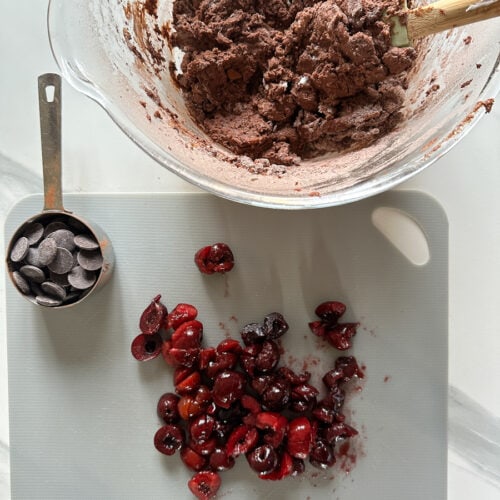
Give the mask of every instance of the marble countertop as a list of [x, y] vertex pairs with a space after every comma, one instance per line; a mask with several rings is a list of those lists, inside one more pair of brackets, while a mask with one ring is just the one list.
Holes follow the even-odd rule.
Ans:
[[[500, 106], [496, 105], [457, 146], [428, 169], [400, 187], [422, 190], [434, 196], [446, 209], [450, 226], [450, 277], [449, 338], [450, 414], [449, 499], [460, 500], [474, 497], [483, 500], [500, 499], [500, 480], [497, 472], [488, 471], [488, 467], [496, 467], [499, 454], [489, 458], [481, 448], [483, 441], [494, 445], [489, 451], [498, 452], [500, 443], [500, 391], [492, 389], [500, 378], [500, 337], [497, 332], [500, 321], [500, 145]], [[0, 34], [0, 218], [2, 225], [1, 248], [6, 247], [3, 238], [3, 221], [10, 207], [23, 195], [41, 191], [41, 161], [36, 80], [39, 74], [58, 70], [50, 51], [46, 30], [47, 1], [33, 0], [18, 2], [0, 0], [3, 24]], [[63, 132], [64, 192], [193, 192], [197, 189], [163, 169], [128, 140], [99, 106], [64, 84]], [[0, 499], [9, 499], [7, 363], [5, 321], [5, 283], [2, 269], [0, 279]], [[467, 432], [473, 427], [476, 434]]]

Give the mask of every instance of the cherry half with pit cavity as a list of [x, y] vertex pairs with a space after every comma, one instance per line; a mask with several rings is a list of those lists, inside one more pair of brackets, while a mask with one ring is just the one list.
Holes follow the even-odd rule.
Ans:
[[162, 295], [157, 295], [152, 301], [150, 305], [143, 311], [139, 323], [139, 327], [142, 333], [148, 335], [158, 333], [168, 313], [167, 308], [160, 301]]
[[203, 247], [196, 252], [194, 260], [201, 273], [209, 275], [216, 273], [220, 273], [222, 274], [230, 271], [234, 266], [234, 256], [229, 246], [225, 243], [215, 243], [215, 244]]

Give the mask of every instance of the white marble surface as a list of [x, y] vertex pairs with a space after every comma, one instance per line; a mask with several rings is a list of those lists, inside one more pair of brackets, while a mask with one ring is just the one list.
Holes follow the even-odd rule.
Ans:
[[[497, 332], [500, 321], [500, 158], [500, 107], [499, 102], [493, 109], [460, 144], [426, 171], [401, 187], [424, 190], [438, 199], [448, 214], [450, 225], [450, 384], [474, 400], [473, 410], [489, 419], [491, 436], [499, 442], [500, 392], [495, 381], [500, 380], [500, 337]], [[2, 225], [6, 212], [20, 195], [41, 190], [41, 166], [36, 79], [39, 74], [57, 70], [50, 52], [46, 31], [46, 0], [26, 0], [22, 2], [0, 0], [2, 27], [0, 31], [0, 221]], [[197, 190], [157, 165], [122, 134], [101, 108], [64, 84], [63, 134], [64, 192], [164, 192]], [[486, 478], [465, 456], [471, 455], [452, 439], [449, 470], [449, 498], [455, 500], [469, 499], [500, 500], [500, 484]], [[5, 287], [2, 273], [0, 277], [0, 499], [9, 499], [7, 374], [4, 295]], [[481, 463], [482, 452], [477, 441], [471, 440], [468, 445], [474, 447]], [[2, 260], [4, 247], [2, 227], [1, 246]]]

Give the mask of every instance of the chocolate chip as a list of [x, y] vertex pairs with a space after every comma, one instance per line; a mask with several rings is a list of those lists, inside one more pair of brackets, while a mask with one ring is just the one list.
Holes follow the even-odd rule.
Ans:
[[102, 254], [100, 250], [80, 250], [77, 255], [78, 262], [82, 268], [88, 271], [95, 271], [99, 270], [102, 266], [103, 262], [103, 258]]
[[73, 255], [67, 249], [58, 247], [55, 259], [47, 266], [49, 269], [51, 271], [58, 274], [63, 274], [69, 272], [73, 266]]
[[60, 221], [55, 221], [48, 224], [45, 229], [44, 234], [45, 237], [49, 235], [57, 230], [62, 229], [68, 229], [68, 227], [64, 222]]
[[27, 255], [25, 258], [25, 263], [26, 263], [33, 266], [41, 268], [43, 266], [40, 261], [39, 255], [39, 251], [37, 247], [30, 247]]
[[75, 235], [74, 242], [79, 249], [89, 250], [96, 250], [100, 247], [97, 241], [88, 235], [84, 234], [80, 234], [76, 236]]
[[25, 226], [25, 229], [22, 235], [28, 239], [30, 245], [33, 245], [39, 242], [43, 235], [44, 229], [43, 225], [37, 222], [33, 222]]
[[21, 274], [21, 273], [17, 271], [13, 271], [12, 276], [13, 280], [18, 289], [24, 294], [29, 294], [31, 290], [29, 284]]
[[62, 300], [61, 300], [51, 297], [43, 295], [37, 295], [35, 299], [37, 303], [43, 306], [51, 307], [55, 307], [60, 305], [62, 304]]
[[32, 291], [35, 296], [41, 295], [45, 295], [44, 294], [39, 285], [40, 284], [34, 283], [36, 282], [31, 282], [30, 285]]
[[46, 280], [45, 279], [45, 274], [43, 270], [35, 266], [31, 265], [25, 265], [20, 268], [20, 271], [23, 275], [36, 283], [41, 283]]
[[73, 291], [68, 293], [64, 302], [67, 303], [72, 302], [78, 300], [84, 296], [85, 294], [80, 290], [76, 291]]
[[93, 272], [87, 270], [80, 266], [76, 266], [68, 274], [68, 281], [75, 289], [80, 290], [84, 290], [90, 288], [96, 281], [96, 274]]
[[39, 262], [42, 266], [46, 266], [52, 262], [56, 258], [57, 252], [57, 244], [54, 238], [48, 237], [41, 242], [38, 247], [38, 256]]
[[74, 234], [70, 231], [66, 229], [58, 229], [50, 234], [50, 237], [56, 241], [57, 247], [66, 249], [71, 253], [75, 248], [74, 238]]
[[63, 287], [69, 286], [69, 283], [67, 277], [67, 273], [59, 274], [58, 274], [51, 271], [50, 272], [49, 276], [51, 281]]
[[88, 231], [88, 227], [78, 220], [74, 219], [73, 219], [69, 222], [70, 230], [76, 234], [80, 234], [87, 233]]
[[55, 283], [48, 281], [41, 283], [41, 289], [48, 295], [52, 297], [62, 300], [60, 301], [64, 301], [66, 297], [66, 292], [62, 286], [58, 285]]
[[17, 240], [12, 249], [10, 255], [10, 260], [13, 262], [20, 262], [25, 258], [28, 253], [29, 247], [29, 241], [27, 237], [22, 237]]

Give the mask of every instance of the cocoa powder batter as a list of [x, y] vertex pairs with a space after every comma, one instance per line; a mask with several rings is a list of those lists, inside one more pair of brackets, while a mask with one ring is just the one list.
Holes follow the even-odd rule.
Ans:
[[174, 0], [172, 44], [184, 52], [180, 73], [173, 74], [181, 88], [191, 113], [211, 138], [236, 153], [256, 159], [264, 158], [275, 164], [290, 165], [298, 162], [301, 157], [313, 157], [323, 153], [367, 146], [401, 122], [407, 74], [416, 56], [414, 48], [392, 48], [390, 38], [390, 26], [382, 20], [385, 12], [397, 12], [398, 0], [346, 0]]

